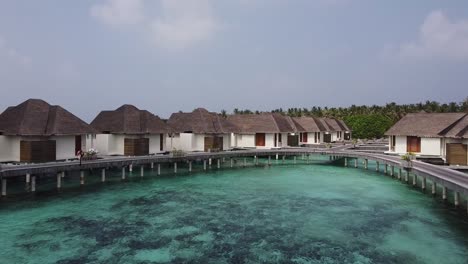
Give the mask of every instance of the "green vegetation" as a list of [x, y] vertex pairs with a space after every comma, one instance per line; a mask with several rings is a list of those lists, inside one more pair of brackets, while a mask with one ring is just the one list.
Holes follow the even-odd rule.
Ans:
[[[353, 137], [364, 139], [379, 138], [383, 136], [385, 131], [404, 116], [409, 113], [414, 113], [423, 111], [430, 113], [435, 112], [439, 113], [450, 112], [468, 112], [468, 97], [462, 102], [441, 103], [434, 101], [426, 101], [425, 103], [409, 104], [397, 104], [393, 102], [382, 106], [375, 105], [369, 106], [364, 105], [360, 106], [352, 105], [349, 107], [328, 107], [294, 108], [283, 109], [281, 108], [270, 111], [294, 117], [306, 116], [325, 117], [340, 119], [344, 120], [349, 127], [353, 130]], [[233, 114], [258, 114], [262, 112], [254, 111], [248, 109], [242, 110], [235, 108]]]

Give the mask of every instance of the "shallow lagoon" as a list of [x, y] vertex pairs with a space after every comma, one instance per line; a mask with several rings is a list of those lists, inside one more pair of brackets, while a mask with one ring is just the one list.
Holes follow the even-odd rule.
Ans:
[[157, 177], [148, 170], [143, 180], [135, 174], [128, 182], [119, 183], [115, 174], [114, 183], [88, 185], [84, 188], [71, 188], [61, 193], [39, 194], [22, 202], [9, 200], [0, 202], [0, 263], [465, 263], [468, 259], [468, 231], [466, 217], [428, 195], [375, 172], [329, 165], [314, 164], [230, 169]]

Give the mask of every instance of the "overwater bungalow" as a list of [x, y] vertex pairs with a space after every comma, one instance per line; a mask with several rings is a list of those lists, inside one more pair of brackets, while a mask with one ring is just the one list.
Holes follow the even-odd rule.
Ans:
[[147, 155], [161, 152], [166, 150], [166, 137], [171, 131], [169, 126], [157, 116], [145, 110], [141, 110], [134, 106], [126, 104], [114, 110], [100, 112], [91, 123], [91, 126], [98, 131], [95, 141], [95, 146], [101, 155], [117, 155], [134, 156]]
[[212, 112], [210, 112], [203, 108], [196, 108], [193, 112], [187, 113], [173, 113], [168, 120], [168, 124], [173, 129], [173, 133], [168, 135], [167, 142], [168, 148], [186, 151], [213, 151], [226, 150], [232, 147], [231, 138], [238, 128], [228, 120], [219, 114]]
[[324, 138], [324, 142], [328, 143], [331, 142], [340, 142], [346, 140], [350, 140], [351, 138], [351, 131], [349, 127], [344, 123], [344, 121], [332, 118], [321, 118], [322, 121], [327, 129], [327, 131], [325, 131]]
[[319, 119], [314, 117], [292, 117], [293, 120], [299, 133], [299, 138], [300, 144], [318, 144], [323, 143], [323, 135], [326, 131], [325, 127]]
[[7, 108], [0, 116], [0, 162], [26, 162], [30, 163], [41, 162], [45, 162], [75, 158], [76, 152], [93, 146], [86, 146], [86, 139], [90, 134], [94, 134], [95, 130], [85, 122], [60, 106], [55, 105], [51, 105], [42, 100], [36, 99], [30, 99], [20, 104]]
[[389, 149], [387, 153], [401, 155], [410, 152], [415, 153], [418, 158], [427, 159], [440, 159], [447, 164], [460, 165], [468, 165], [467, 147], [468, 143], [468, 114], [462, 113], [412, 113], [405, 116], [387, 131], [385, 135], [389, 136]]
[[235, 124], [241, 130], [235, 135], [234, 146], [248, 148], [268, 148], [292, 146], [299, 146], [299, 137], [298, 130], [293, 122], [292, 118], [276, 113], [264, 113], [260, 114], [252, 114], [232, 115], [228, 116], [228, 120]]

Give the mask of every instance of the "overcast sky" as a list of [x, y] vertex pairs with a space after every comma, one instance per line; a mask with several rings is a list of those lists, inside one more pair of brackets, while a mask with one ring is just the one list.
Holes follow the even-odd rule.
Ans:
[[15, 105], [29, 98], [41, 98], [52, 104], [59, 104], [85, 120], [90, 122], [100, 110], [114, 109], [127, 102], [166, 118], [172, 113], [180, 110], [190, 111], [199, 106], [215, 111], [243, 108], [266, 110], [282, 107], [347, 106], [354, 104], [383, 104], [387, 102], [410, 103], [431, 100], [461, 102], [468, 94], [468, 1], [464, 0], [244, 0], [94, 0], [65, 1], [59, 0], [1, 0], [0, 8], [0, 111], [11, 105]]

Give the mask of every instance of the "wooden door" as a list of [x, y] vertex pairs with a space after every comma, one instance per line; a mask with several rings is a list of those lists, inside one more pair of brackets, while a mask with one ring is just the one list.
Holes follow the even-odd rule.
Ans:
[[308, 141], [308, 133], [302, 133], [302, 142], [307, 143]]
[[135, 139], [129, 138], [125, 138], [124, 141], [124, 155], [129, 156], [137, 156], [148, 155], [149, 153], [149, 139], [147, 138], [141, 138]]
[[77, 135], [76, 137], [75, 135], [75, 154], [80, 150], [82, 150], [82, 145], [81, 147], [82, 141], [82, 137], [81, 135]]
[[290, 146], [299, 146], [299, 136], [297, 135], [288, 135], [287, 142], [288, 140], [287, 145]]
[[324, 134], [324, 135], [323, 139], [325, 143], [331, 143], [331, 134]]
[[412, 136], [408, 136], [407, 139], [407, 152], [410, 152], [417, 153], [421, 152], [421, 138], [419, 137]]
[[255, 136], [255, 145], [258, 146], [265, 146], [265, 133], [256, 133]]
[[164, 145], [163, 147], [164, 141], [164, 137], [163, 139], [164, 134], [160, 134], [160, 151], [163, 151], [164, 149]]
[[223, 149], [223, 137], [210, 136], [204, 138], [204, 150], [205, 152], [222, 151]]
[[44, 140], [40, 141], [20, 141], [20, 162], [48, 162], [56, 160], [56, 141], [52, 140]]
[[467, 145], [463, 144], [447, 144], [446, 147], [446, 151], [447, 163], [451, 165], [468, 165], [467, 162]]

